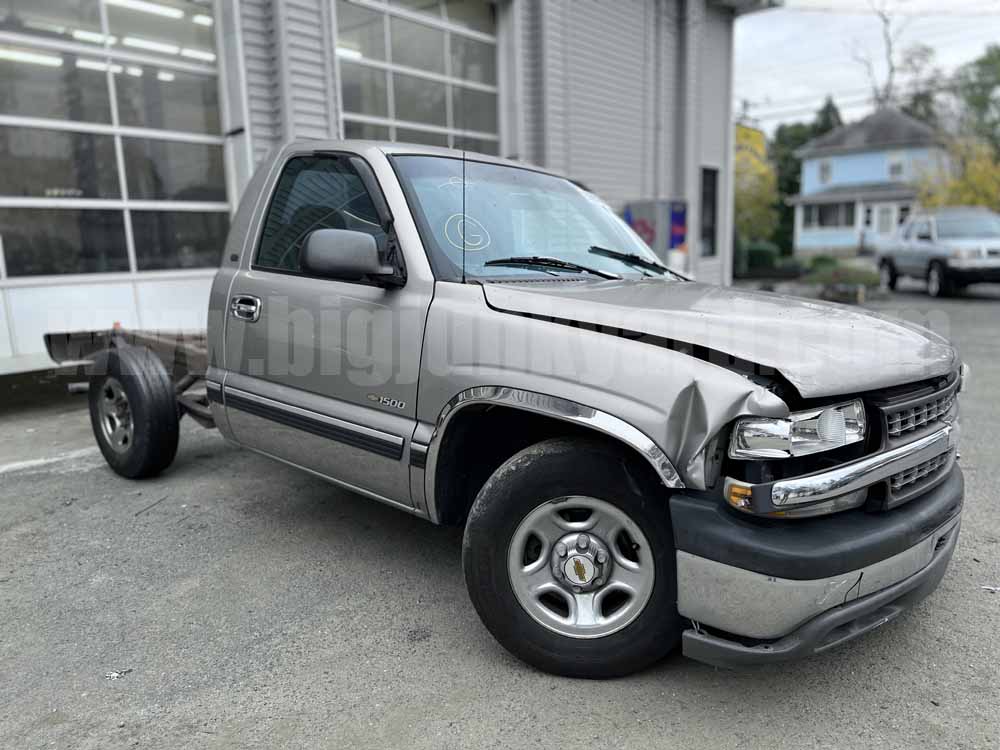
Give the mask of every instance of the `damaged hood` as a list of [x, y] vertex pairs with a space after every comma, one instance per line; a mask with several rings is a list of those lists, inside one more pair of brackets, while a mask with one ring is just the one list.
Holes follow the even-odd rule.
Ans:
[[496, 310], [565, 322], [600, 326], [658, 337], [677, 344], [700, 347], [778, 370], [805, 398], [842, 395], [922, 380], [952, 372], [958, 365], [956, 352], [945, 339], [918, 325], [847, 306], [705, 284], [649, 279], [645, 280], [487, 283], [483, 287], [487, 303]]

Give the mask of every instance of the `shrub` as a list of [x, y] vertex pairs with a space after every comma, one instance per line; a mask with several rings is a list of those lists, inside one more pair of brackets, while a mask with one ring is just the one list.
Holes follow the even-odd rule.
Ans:
[[754, 271], [769, 270], [775, 268], [780, 254], [779, 248], [773, 243], [766, 241], [756, 241], [747, 244], [746, 249], [748, 270]]
[[832, 268], [838, 266], [838, 260], [832, 256], [824, 255], [817, 255], [810, 260], [809, 265], [810, 271], [819, 271], [825, 268]]
[[833, 263], [833, 265], [822, 265], [818, 268], [814, 267], [803, 279], [803, 283], [818, 284], [825, 286], [840, 285], [875, 287], [879, 286], [879, 276], [877, 272], [864, 268]]

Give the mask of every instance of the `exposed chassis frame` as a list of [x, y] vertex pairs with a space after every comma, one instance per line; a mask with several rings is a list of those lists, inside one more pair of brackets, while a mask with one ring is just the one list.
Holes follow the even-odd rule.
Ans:
[[126, 346], [142, 347], [154, 353], [164, 365], [173, 382], [180, 416], [187, 414], [203, 427], [212, 428], [216, 426], [205, 391], [205, 375], [208, 363], [207, 336], [206, 331], [133, 331], [120, 328], [102, 330], [44, 334], [44, 340], [49, 356], [62, 366], [80, 366], [88, 376], [100, 373], [103, 352]]

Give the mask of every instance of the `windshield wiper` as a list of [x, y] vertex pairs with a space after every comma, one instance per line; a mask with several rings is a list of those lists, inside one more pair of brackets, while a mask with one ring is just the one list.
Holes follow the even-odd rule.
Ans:
[[493, 259], [485, 262], [484, 266], [518, 266], [559, 269], [593, 274], [605, 279], [620, 280], [621, 276], [613, 273], [553, 257], [545, 256], [512, 256], [505, 258]]
[[641, 268], [655, 271], [662, 274], [669, 273], [679, 278], [683, 278], [661, 263], [649, 259], [634, 253], [623, 252], [595, 245], [591, 245], [588, 251], [593, 254], [612, 258]]

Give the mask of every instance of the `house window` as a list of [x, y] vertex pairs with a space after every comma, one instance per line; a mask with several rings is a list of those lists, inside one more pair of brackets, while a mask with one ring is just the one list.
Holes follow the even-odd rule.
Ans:
[[701, 168], [701, 256], [706, 257], [714, 257], [717, 253], [718, 170], [713, 168]]
[[815, 204], [805, 204], [803, 207], [803, 228], [815, 228], [818, 224], [818, 220], [819, 206]]
[[898, 213], [898, 224], [901, 225], [905, 222], [909, 215], [911, 208], [909, 204], [903, 204], [899, 206]]
[[904, 167], [902, 161], [895, 160], [890, 162], [889, 167], [889, 179], [903, 179]]
[[855, 222], [855, 203], [839, 203], [809, 204], [803, 205], [803, 228], [836, 228], [853, 227]]
[[827, 228], [832, 227], [837, 227], [841, 225], [841, 204], [823, 204], [819, 206], [819, 226]]
[[831, 180], [832, 174], [832, 164], [828, 161], [822, 161], [819, 166], [819, 179], [821, 183], [826, 184]]

